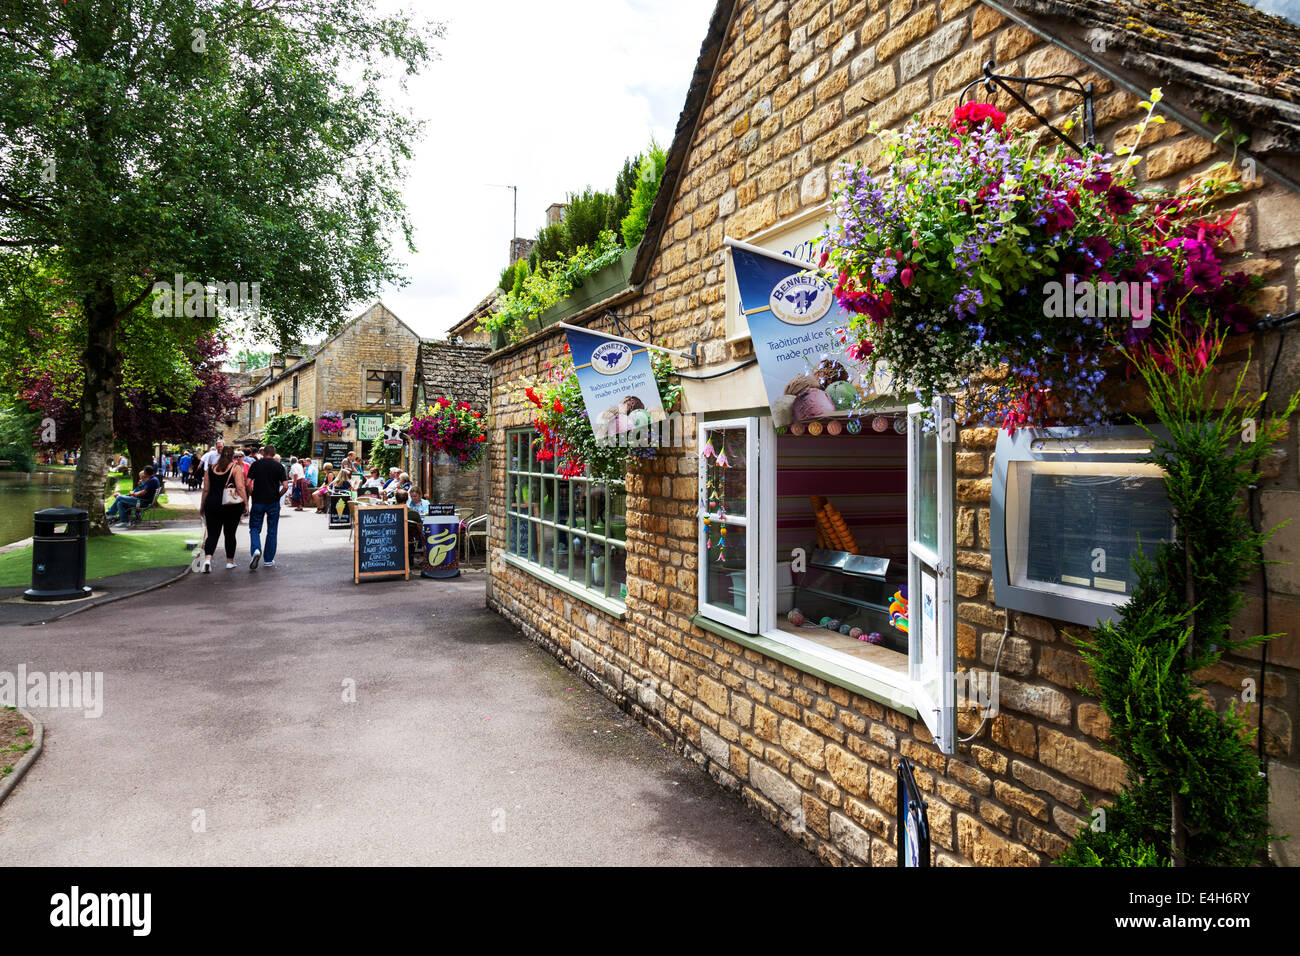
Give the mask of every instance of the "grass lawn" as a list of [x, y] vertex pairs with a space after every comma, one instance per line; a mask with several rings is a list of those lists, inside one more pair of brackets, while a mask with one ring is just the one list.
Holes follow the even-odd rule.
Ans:
[[[88, 540], [86, 577], [87, 581], [129, 571], [159, 567], [180, 567], [189, 563], [191, 555], [183, 546], [187, 536], [180, 533], [157, 533], [135, 534], [122, 533], [104, 537], [93, 537]], [[31, 546], [0, 555], [0, 587], [25, 587], [31, 584]]]

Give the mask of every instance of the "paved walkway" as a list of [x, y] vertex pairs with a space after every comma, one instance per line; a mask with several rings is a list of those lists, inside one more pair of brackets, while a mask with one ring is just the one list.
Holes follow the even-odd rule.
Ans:
[[353, 586], [347, 531], [327, 531], [324, 515], [286, 512], [276, 568], [247, 571], [247, 528], [240, 527], [240, 568], [227, 572], [219, 551], [213, 572], [41, 627], [0, 627], [0, 670], [103, 672], [105, 708], [96, 720], [69, 709], [33, 709], [46, 728], [45, 752], [0, 810], [0, 860], [17, 865], [364, 864], [579, 864], [808, 865], [813, 859], [484, 607], [482, 572], [447, 581], [375, 581]]

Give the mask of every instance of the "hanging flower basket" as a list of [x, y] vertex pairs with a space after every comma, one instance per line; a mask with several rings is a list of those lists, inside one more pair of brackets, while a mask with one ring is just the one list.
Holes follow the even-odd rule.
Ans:
[[436, 406], [429, 414], [412, 418], [406, 430], [412, 440], [424, 442], [432, 452], [445, 452], [462, 471], [473, 468], [481, 461], [487, 437], [480, 411], [474, 411], [468, 402], [454, 402], [444, 397], [436, 400]]
[[[658, 453], [648, 433], [642, 443], [636, 440], [637, 432], [622, 432], [619, 436], [597, 437], [591, 423], [569, 353], [569, 346], [564, 346], [565, 355], [557, 362], [546, 361], [542, 381], [525, 388], [524, 396], [537, 410], [532, 423], [539, 434], [537, 460], [554, 462], [556, 474], [563, 479], [586, 474], [607, 481], [623, 481], [630, 460], [648, 461]], [[653, 352], [650, 360], [664, 410], [670, 413], [676, 408], [681, 392], [681, 385], [674, 380], [671, 360], [665, 353]]]
[[346, 425], [341, 415], [334, 413], [326, 413], [319, 418], [316, 423], [317, 429], [324, 435], [331, 437], [336, 437], [344, 432]]
[[[838, 221], [820, 265], [834, 271], [836, 299], [855, 316], [844, 333], [865, 366], [886, 366], [901, 390], [927, 405], [940, 393], [957, 392], [967, 422], [1013, 427], [1056, 423], [1098, 425], [1112, 416], [1102, 384], [1108, 373], [1129, 367], [1113, 360], [1120, 348], [1140, 348], [1155, 329], [1176, 313], [1186, 335], [1248, 330], [1255, 316], [1244, 303], [1257, 284], [1243, 273], [1225, 274], [1220, 257], [1232, 223], [1207, 221], [1209, 203], [1226, 188], [1213, 182], [1178, 195], [1136, 192], [1131, 173], [1138, 160], [1093, 152], [1080, 159], [1041, 145], [1036, 136], [1004, 127], [1006, 116], [989, 104], [969, 103], [958, 108], [948, 125], [909, 124], [902, 132], [880, 131], [888, 166], [877, 179], [861, 167], [842, 166], [835, 175], [834, 206]], [[1164, 122], [1154, 111], [1158, 89], [1147, 104], [1147, 124]]]

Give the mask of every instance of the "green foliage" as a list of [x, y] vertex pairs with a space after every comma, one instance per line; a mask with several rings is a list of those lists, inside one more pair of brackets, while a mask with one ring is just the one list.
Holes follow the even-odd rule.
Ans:
[[502, 272], [498, 286], [500, 291], [508, 293], [521, 287], [523, 281], [529, 274], [528, 258], [521, 258], [514, 263], [505, 267]]
[[269, 365], [272, 357], [272, 353], [242, 349], [231, 359], [231, 364], [237, 366], [242, 362], [247, 369], [265, 368]]
[[279, 414], [271, 418], [266, 425], [264, 443], [274, 445], [281, 456], [287, 458], [291, 456], [304, 457], [311, 454], [313, 430], [313, 422], [309, 417], [293, 414]]
[[11, 462], [14, 469], [29, 472], [33, 470], [35, 463], [33, 448], [35, 438], [40, 425], [40, 415], [30, 410], [19, 402], [0, 408], [0, 458]]
[[[435, 56], [431, 44], [442, 28], [375, 11], [369, 0], [320, 0], [310, 4], [246, 3], [241, 0], [135, 0], [131, 3], [5, 4], [0, 74], [0, 275], [5, 279], [0, 312], [17, 312], [8, 300], [11, 290], [42, 294], [28, 282], [49, 267], [63, 284], [58, 297], [80, 311], [76, 325], [60, 331], [84, 365], [83, 454], [73, 498], [100, 525], [101, 505], [91, 497], [113, 435], [113, 399], [123, 385], [141, 384], [124, 374], [124, 357], [155, 383], [166, 383], [175, 343], [195, 341], [197, 316], [154, 315], [154, 282], [245, 283], [250, 300], [201, 321], [244, 326], [236, 340], [293, 342], [309, 329], [338, 324], [353, 303], [402, 278], [390, 237], [412, 238], [402, 199], [404, 172], [420, 126], [391, 101], [392, 76], [415, 71]], [[0, 350], [10, 351], [15, 324], [0, 316]], [[259, 284], [257, 309], [252, 307], [252, 283]], [[37, 300], [26, 310], [49, 315]]]
[[1250, 398], [1243, 389], [1248, 366], [1242, 369], [1231, 393], [1217, 409], [1213, 367], [1223, 343], [1189, 342], [1173, 331], [1166, 333], [1161, 352], [1132, 357], [1147, 388], [1148, 400], [1168, 437], [1148, 428], [1155, 444], [1150, 459], [1165, 471], [1167, 494], [1177, 531], [1175, 540], [1159, 545], [1151, 558], [1137, 557], [1138, 585], [1116, 620], [1097, 626], [1094, 641], [1075, 640], [1097, 683], [1095, 693], [1111, 721], [1112, 749], [1129, 767], [1130, 783], [1109, 813], [1105, 832], [1082, 831], [1062, 862], [1078, 865], [1248, 865], [1267, 847], [1267, 789], [1249, 745], [1254, 735], [1233, 702], [1223, 714], [1211, 709], [1194, 675], [1223, 656], [1268, 641], [1269, 635], [1234, 640], [1229, 630], [1244, 601], [1241, 592], [1264, 541], [1273, 533], [1255, 533], [1242, 506], [1244, 489], [1259, 479], [1258, 460], [1284, 433], [1287, 421], [1300, 404], [1300, 392], [1281, 411], [1261, 422], [1262, 397]]
[[[399, 465], [403, 450], [402, 446], [387, 447], [382, 440], [376, 440], [372, 442], [367, 468], [378, 468], [382, 479], [387, 480], [389, 468]], [[410, 424], [411, 417], [410, 412], [393, 420], [390, 424], [399, 428], [404, 428]]]
[[621, 223], [621, 234], [627, 247], [632, 248], [639, 244], [647, 228], [650, 211], [658, 192], [666, 167], [667, 152], [653, 140], [638, 167], [637, 182], [631, 198], [630, 210]]
[[521, 280], [517, 277], [516, 288], [497, 299], [495, 311], [482, 320], [479, 327], [488, 331], [505, 330], [514, 342], [528, 332], [528, 323], [567, 296], [589, 276], [618, 260], [623, 251], [610, 230], [602, 232], [593, 246], [583, 246], [565, 260], [544, 263], [536, 270]]
[[631, 209], [633, 196], [638, 180], [638, 175], [643, 156], [639, 155], [627, 158], [616, 179], [613, 197], [614, 201], [610, 211], [610, 227], [616, 231], [620, 242], [625, 247], [629, 245], [623, 234], [623, 222]]
[[609, 221], [615, 198], [609, 193], [588, 188], [581, 194], [570, 193], [567, 199], [567, 207], [564, 223], [566, 234], [566, 252], [572, 252], [583, 246], [592, 246], [598, 242], [602, 233], [613, 228]]

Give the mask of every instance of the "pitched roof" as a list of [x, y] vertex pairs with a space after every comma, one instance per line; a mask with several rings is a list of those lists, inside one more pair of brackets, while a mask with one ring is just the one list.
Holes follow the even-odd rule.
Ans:
[[475, 331], [478, 324], [479, 319], [491, 312], [496, 300], [501, 293], [500, 287], [494, 287], [483, 299], [478, 302], [468, 314], [449, 329], [445, 335], [449, 339], [455, 336]]
[[1300, 26], [1285, 19], [1265, 13], [1237, 0], [1002, 0], [1006, 5], [1024, 13], [1064, 18], [1101, 32], [1086, 37], [1098, 57], [1187, 89], [1191, 107], [1215, 113], [1266, 135], [1251, 143], [1253, 151], [1277, 149], [1300, 153]]

